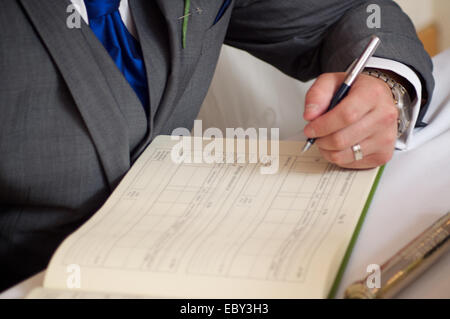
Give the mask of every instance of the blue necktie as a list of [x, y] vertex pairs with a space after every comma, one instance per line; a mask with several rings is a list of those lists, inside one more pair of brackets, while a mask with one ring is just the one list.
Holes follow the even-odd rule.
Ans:
[[147, 114], [149, 105], [147, 77], [141, 49], [138, 42], [129, 32], [123, 22], [119, 10], [120, 0], [84, 0], [88, 15], [90, 27], [94, 33], [101, 42], [118, 67], [138, 96]]

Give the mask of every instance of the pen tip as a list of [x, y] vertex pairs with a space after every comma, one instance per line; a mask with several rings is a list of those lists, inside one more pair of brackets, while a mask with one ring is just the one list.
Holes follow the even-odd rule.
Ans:
[[308, 141], [309, 142], [306, 142], [302, 150], [302, 153], [306, 153], [304, 152], [308, 151], [312, 144]]

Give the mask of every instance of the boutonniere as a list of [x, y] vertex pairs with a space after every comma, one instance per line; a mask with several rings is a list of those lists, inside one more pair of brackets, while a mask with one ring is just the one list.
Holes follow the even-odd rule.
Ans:
[[182, 44], [183, 50], [186, 46], [186, 41], [187, 29], [190, 12], [190, 0], [185, 0], [184, 11], [183, 21], [182, 28]]

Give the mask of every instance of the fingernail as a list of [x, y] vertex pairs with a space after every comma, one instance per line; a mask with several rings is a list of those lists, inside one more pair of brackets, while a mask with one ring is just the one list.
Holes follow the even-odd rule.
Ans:
[[310, 120], [312, 116], [314, 116], [318, 107], [318, 105], [316, 104], [309, 104], [305, 106], [305, 109], [303, 117], [307, 120]]
[[307, 106], [306, 104], [305, 111], [307, 112], [311, 112], [315, 111], [318, 107], [318, 105], [316, 104], [308, 104]]

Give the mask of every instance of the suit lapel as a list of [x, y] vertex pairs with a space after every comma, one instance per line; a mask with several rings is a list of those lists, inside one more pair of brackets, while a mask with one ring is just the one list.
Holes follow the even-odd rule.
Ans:
[[[201, 46], [205, 25], [201, 15], [191, 15], [189, 20], [187, 36], [187, 44], [186, 48], [182, 48], [182, 17], [184, 13], [184, 0], [155, 0], [157, 6], [159, 9], [158, 15], [165, 28], [161, 29], [161, 23], [159, 23], [159, 36], [153, 36], [153, 41], [141, 41], [147, 65], [148, 65], [149, 79], [154, 80], [157, 75], [166, 72], [168, 78], [163, 77], [165, 88], [161, 97], [151, 92], [153, 109], [152, 117], [153, 125], [153, 133], [158, 133], [169, 119], [177, 105], [178, 100], [184, 92], [201, 55]], [[151, 22], [145, 22], [146, 16], [142, 14], [145, 10], [139, 10], [141, 15], [135, 9], [136, 26], [140, 37], [150, 30], [158, 30], [156, 25], [151, 28], [144, 27]], [[162, 53], [165, 57], [156, 58], [152, 52], [158, 51], [158, 47], [154, 47], [152, 51], [152, 45], [156, 44], [155, 39], [163, 44], [164, 50]], [[131, 7], [147, 7], [147, 13], [151, 5], [146, 3], [153, 1], [141, 0], [130, 1]], [[154, 63], [159, 60], [163, 60], [166, 64]], [[155, 13], [157, 8], [153, 5], [152, 11]], [[154, 103], [160, 100], [157, 108]], [[150, 86], [153, 86], [155, 81], [151, 81]]]
[[143, 53], [149, 87], [149, 93], [151, 109], [150, 110], [151, 118], [155, 114], [164, 92], [170, 67], [170, 50], [168, 40], [167, 30], [164, 19], [154, 1], [129, 1], [130, 10], [134, 20], [139, 40]]
[[32, 23], [42, 39], [66, 83], [91, 136], [104, 169], [106, 177], [111, 188], [115, 187], [129, 167], [129, 143], [127, 135], [127, 125], [117, 106], [116, 102], [111, 93], [111, 89], [104, 80], [103, 74], [91, 53], [90, 48], [86, 40], [86, 36], [94, 36], [89, 27], [82, 21], [82, 28], [67, 28], [66, 19], [69, 14], [65, 12], [71, 1], [65, 0], [20, 0]]
[[168, 33], [166, 24], [164, 18], [155, 2], [146, 0], [142, 1], [137, 1], [129, 0], [130, 10], [134, 20], [139, 41], [142, 49], [149, 90], [150, 110], [147, 135], [132, 155], [132, 162], [134, 162], [150, 141], [152, 137], [154, 119], [162, 99], [166, 92], [168, 79], [171, 68], [171, 64], [170, 46], [168, 40]]

